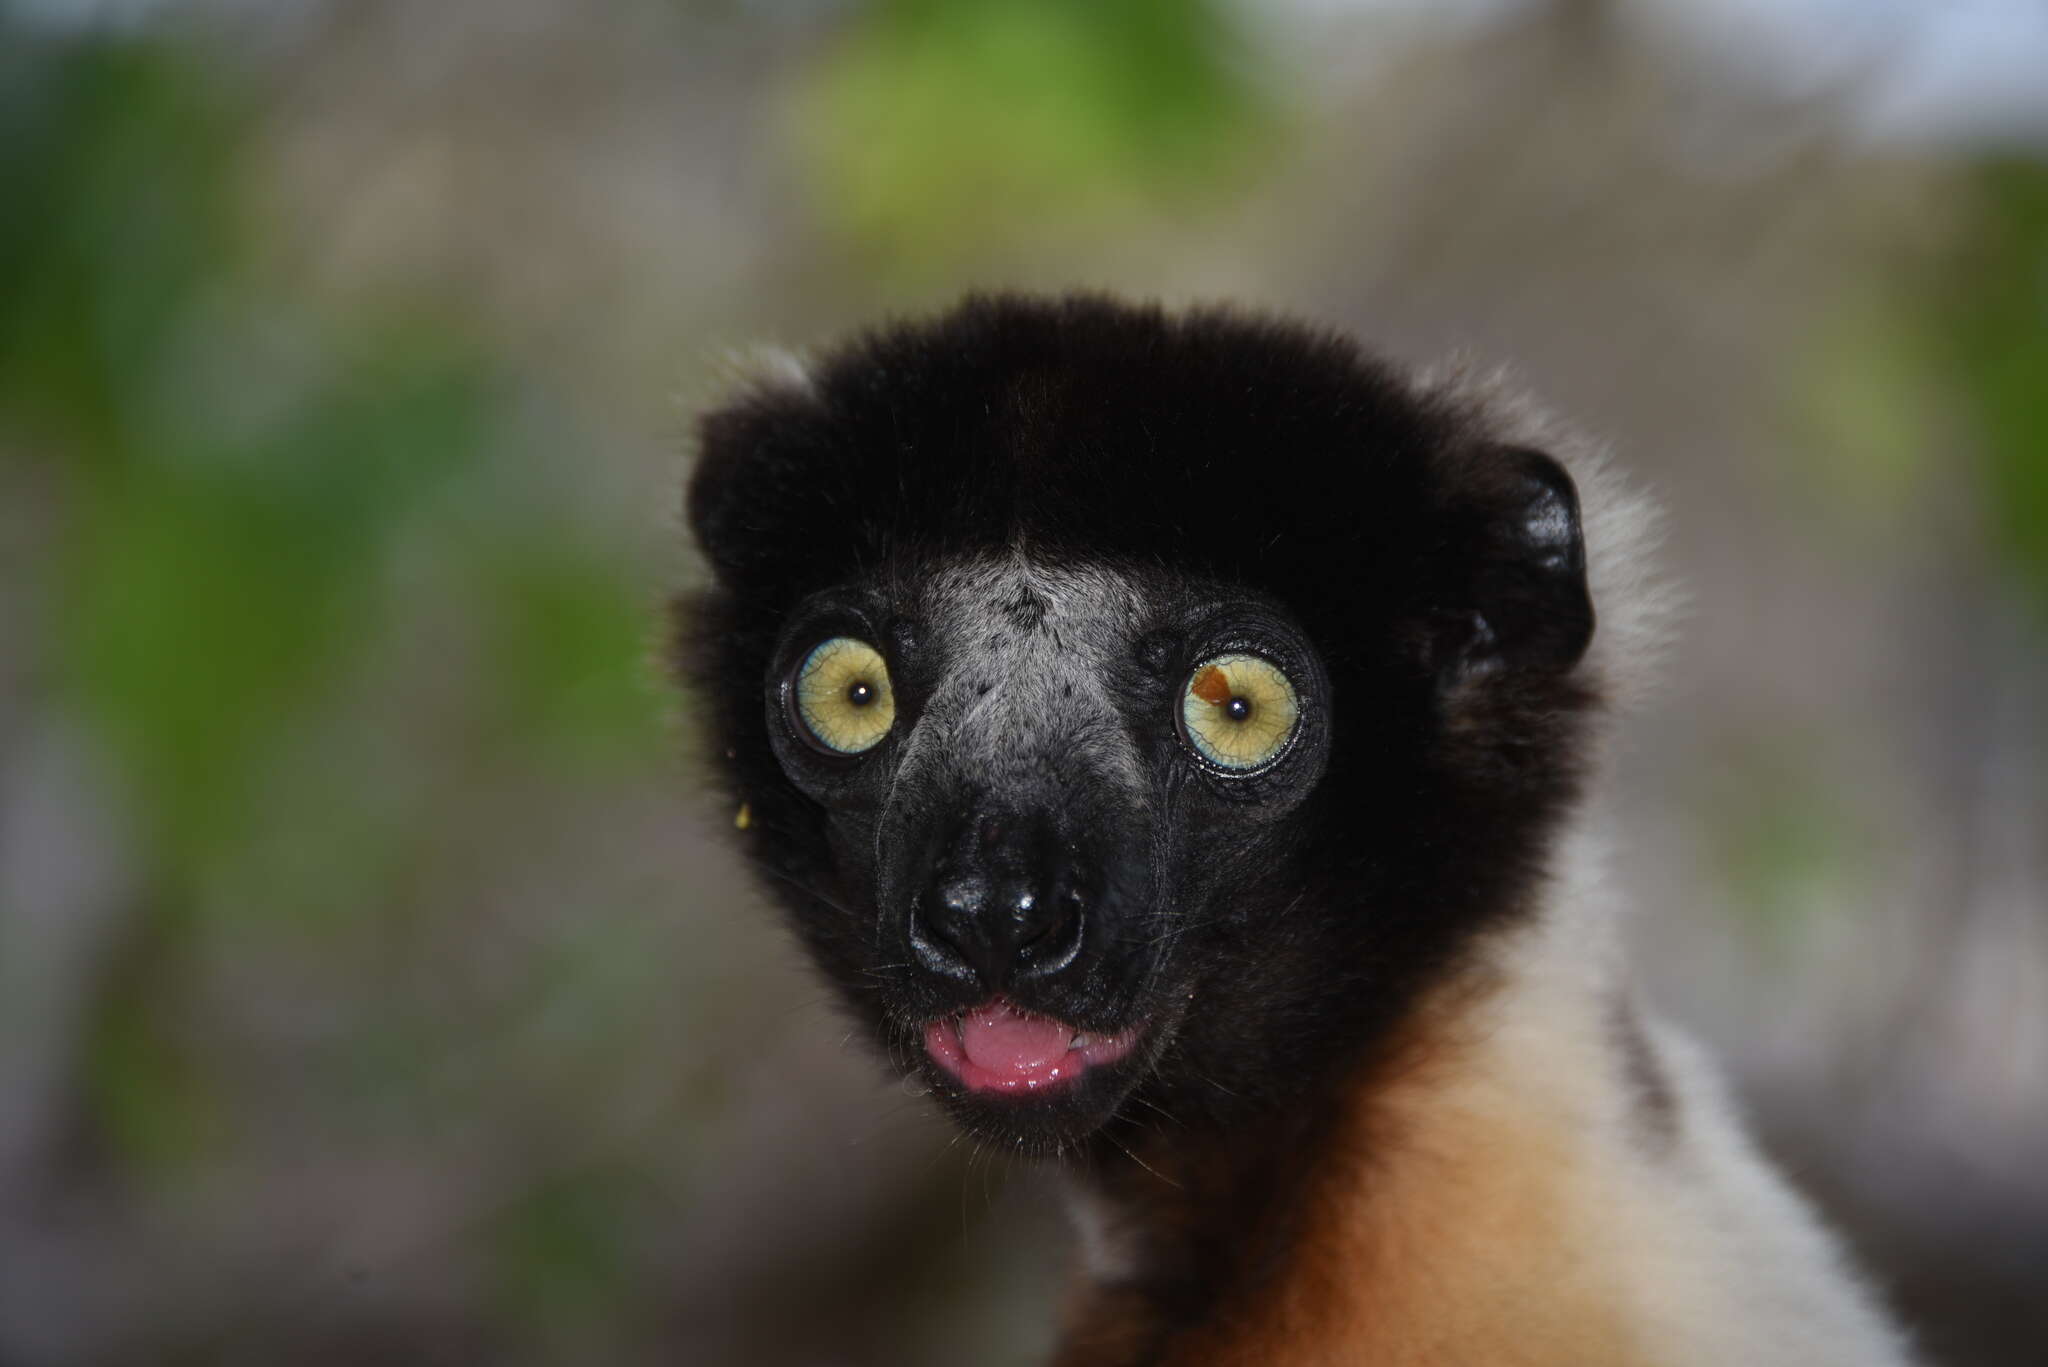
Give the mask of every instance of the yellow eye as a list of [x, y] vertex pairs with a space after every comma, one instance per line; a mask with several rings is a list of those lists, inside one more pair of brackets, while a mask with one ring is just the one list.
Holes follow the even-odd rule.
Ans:
[[1284, 749], [1296, 730], [1299, 718], [1298, 695], [1284, 673], [1275, 665], [1260, 657], [1240, 653], [1217, 656], [1198, 666], [1190, 677], [1181, 703], [1185, 734], [1202, 755], [1214, 763], [1229, 769], [1253, 769], [1272, 760]]
[[806, 729], [828, 750], [851, 754], [869, 750], [886, 736], [894, 721], [895, 706], [886, 664], [879, 652], [866, 643], [850, 637], [834, 637], [813, 648], [800, 667], [794, 686], [796, 710]]

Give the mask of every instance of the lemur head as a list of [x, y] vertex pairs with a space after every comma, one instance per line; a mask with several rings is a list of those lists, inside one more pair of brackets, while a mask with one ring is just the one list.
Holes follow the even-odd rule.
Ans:
[[1550, 830], [1573, 794], [1591, 689], [1580, 663], [1593, 629], [1575, 485], [1555, 459], [1504, 439], [1472, 405], [1414, 385], [1335, 335], [1229, 312], [1164, 313], [1096, 298], [984, 297], [928, 322], [879, 329], [828, 354], [806, 373], [758, 383], [706, 418], [687, 511], [714, 581], [683, 605], [676, 651], [746, 824], [740, 839], [826, 975], [897, 1066], [928, 1081], [968, 1131], [1010, 1149], [1057, 1151], [1113, 1124], [1214, 1123], [1296, 1094], [1395, 1022], [1479, 935], [1522, 909]]

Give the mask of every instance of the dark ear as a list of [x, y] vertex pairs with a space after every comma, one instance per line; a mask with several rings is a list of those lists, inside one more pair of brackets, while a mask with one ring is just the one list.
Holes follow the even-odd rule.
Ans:
[[806, 493], [830, 468], [816, 456], [816, 408], [806, 393], [790, 387], [758, 386], [699, 418], [698, 454], [686, 491], [686, 522], [718, 578], [728, 584], [758, 582], [791, 559], [791, 525], [809, 505]]
[[744, 568], [745, 558], [742, 549], [748, 537], [744, 511], [748, 470], [744, 456], [749, 443], [761, 439], [763, 425], [759, 411], [748, 405], [735, 405], [705, 414], [698, 423], [698, 455], [686, 487], [685, 519], [701, 551], [722, 579]]
[[1453, 520], [1459, 531], [1451, 551], [1463, 568], [1453, 567], [1456, 607], [1438, 635], [1438, 664], [1448, 677], [1468, 677], [1500, 669], [1560, 673], [1579, 661], [1591, 639], [1595, 618], [1585, 579], [1585, 559], [1579, 504], [1573, 480], [1556, 460], [1531, 448], [1495, 447], [1483, 454], [1481, 474], [1465, 506]]

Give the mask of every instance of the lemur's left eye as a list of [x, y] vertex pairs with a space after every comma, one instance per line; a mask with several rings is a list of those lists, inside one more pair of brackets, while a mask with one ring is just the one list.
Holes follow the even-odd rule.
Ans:
[[1182, 730], [1200, 755], [1225, 769], [1253, 770], [1279, 756], [1294, 735], [1300, 716], [1297, 692], [1283, 671], [1265, 658], [1241, 653], [1216, 656], [1199, 665], [1190, 675], [1181, 703]]
[[794, 683], [795, 711], [804, 728], [823, 748], [846, 755], [866, 751], [882, 741], [893, 725], [895, 706], [886, 663], [875, 647], [851, 637], [833, 637], [814, 647], [801, 664]]

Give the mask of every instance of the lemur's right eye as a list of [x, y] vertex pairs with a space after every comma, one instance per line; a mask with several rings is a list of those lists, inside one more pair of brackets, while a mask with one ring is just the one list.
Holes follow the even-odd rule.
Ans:
[[885, 660], [873, 646], [851, 637], [833, 637], [812, 648], [799, 668], [793, 685], [794, 710], [803, 727], [822, 749], [848, 755], [865, 751], [879, 743], [894, 725], [895, 705]]

